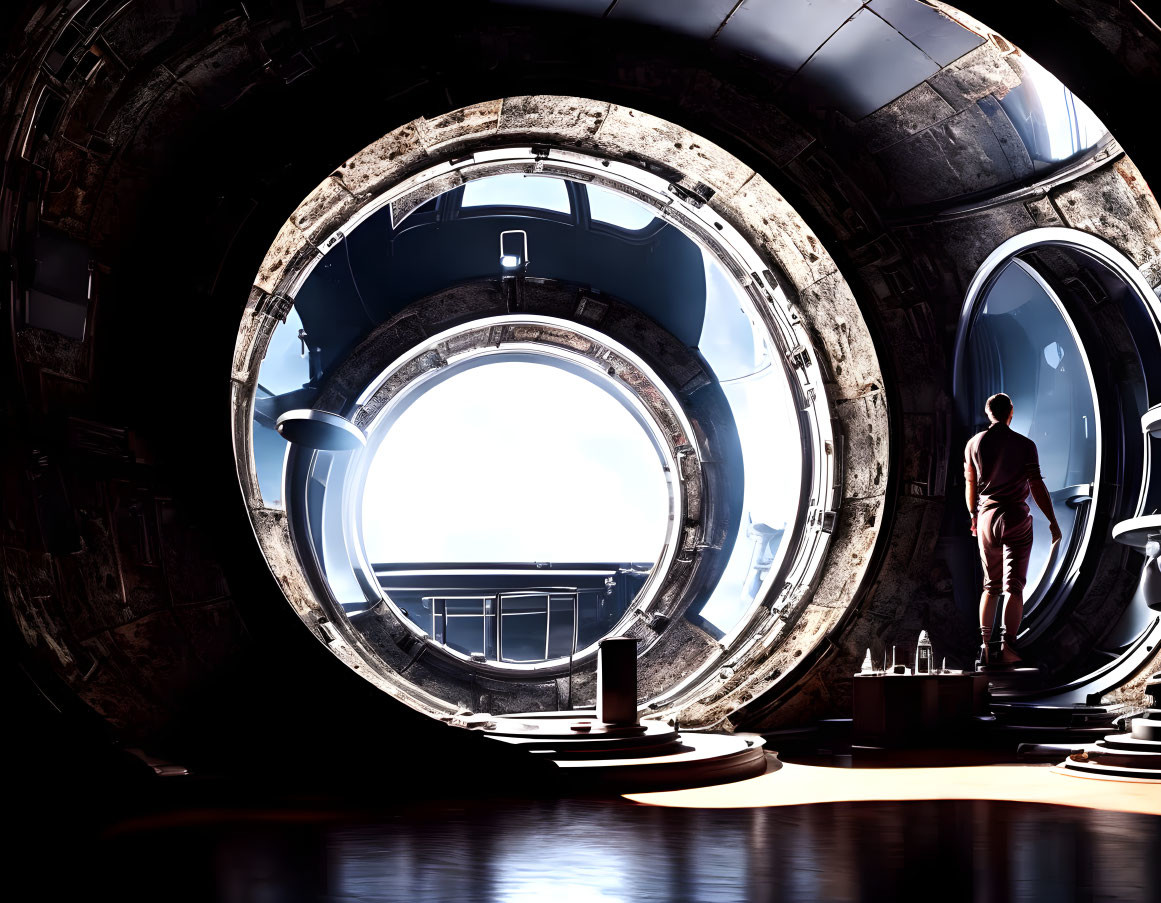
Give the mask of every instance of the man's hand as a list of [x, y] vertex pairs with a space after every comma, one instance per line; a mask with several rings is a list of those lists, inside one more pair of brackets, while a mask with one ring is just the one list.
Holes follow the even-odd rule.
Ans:
[[977, 524], [978, 518], [976, 515], [972, 515], [971, 520], [971, 533], [974, 537], [978, 535], [977, 530]]
[[1056, 519], [1051, 497], [1042, 479], [1031, 479], [1028, 484], [1033, 498], [1049, 522], [1050, 534], [1054, 544], [1060, 541], [1062, 534]]

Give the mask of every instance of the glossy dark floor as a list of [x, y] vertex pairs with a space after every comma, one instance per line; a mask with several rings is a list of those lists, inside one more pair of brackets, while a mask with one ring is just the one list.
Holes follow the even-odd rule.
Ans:
[[314, 806], [264, 809], [184, 808], [110, 822], [85, 843], [55, 843], [68, 851], [68, 866], [44, 883], [83, 876], [86, 899], [300, 903], [323, 901], [534, 900], [732, 901], [753, 900], [1097, 901], [1154, 901], [1161, 886], [1161, 818], [1028, 804], [969, 802], [852, 803], [747, 810], [684, 810], [644, 806], [613, 799], [408, 803], [393, 810], [354, 814]]

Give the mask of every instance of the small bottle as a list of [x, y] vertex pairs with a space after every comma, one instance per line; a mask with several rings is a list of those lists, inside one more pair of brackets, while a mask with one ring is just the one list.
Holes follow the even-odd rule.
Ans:
[[922, 629], [918, 643], [916, 653], [915, 674], [931, 674], [933, 669], [933, 651], [930, 640], [926, 631]]

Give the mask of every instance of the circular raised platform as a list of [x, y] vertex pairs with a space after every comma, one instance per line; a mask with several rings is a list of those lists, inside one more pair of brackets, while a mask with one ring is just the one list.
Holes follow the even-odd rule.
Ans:
[[637, 790], [709, 785], [741, 780], [766, 773], [768, 765], [763, 738], [756, 735], [680, 732], [664, 722], [648, 719], [637, 725], [612, 725], [598, 721], [592, 711], [515, 714], [497, 717], [476, 716], [470, 727], [498, 741], [509, 744], [539, 758], [549, 758], [561, 771], [561, 777], [569, 782], [606, 790]]
[[1158, 767], [1161, 767], [1161, 740], [1152, 740], [1145, 738], [1139, 738], [1130, 732], [1105, 736], [1099, 745], [1103, 749], [1124, 752], [1146, 753], [1154, 756], [1158, 762]]
[[1148, 718], [1135, 718], [1131, 723], [1131, 733], [1111, 734], [1080, 751], [1072, 754], [1058, 767], [1067, 772], [1080, 772], [1109, 778], [1156, 781], [1161, 780], [1161, 740], [1153, 738], [1154, 734], [1153, 727], [1160, 723]]
[[674, 728], [660, 721], [648, 720], [636, 725], [615, 725], [597, 721], [595, 714], [572, 712], [554, 712], [501, 716], [488, 720], [478, 728], [486, 735], [534, 753], [548, 754], [553, 759], [641, 758], [672, 753], [682, 748], [681, 737]]
[[1078, 772], [1090, 776], [1098, 776], [1117, 780], [1156, 781], [1161, 780], [1161, 757], [1149, 753], [1107, 752], [1089, 750], [1071, 755], [1057, 768], [1065, 772]]

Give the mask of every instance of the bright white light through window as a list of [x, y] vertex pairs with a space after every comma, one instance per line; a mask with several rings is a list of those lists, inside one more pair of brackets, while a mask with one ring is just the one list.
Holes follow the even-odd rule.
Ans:
[[637, 231], [648, 225], [656, 218], [653, 209], [622, 194], [590, 184], [587, 188], [590, 216], [593, 221], [607, 223], [631, 231]]
[[[310, 379], [310, 365], [300, 335], [303, 325], [298, 311], [292, 307], [284, 323], [278, 324], [272, 335], [267, 353], [261, 365], [257, 395], [259, 399], [285, 394], [302, 388]], [[282, 508], [282, 466], [288, 444], [276, 431], [270, 423], [255, 422], [253, 437], [256, 470], [264, 503], [273, 508]]]
[[1050, 153], [1054, 159], [1066, 159], [1076, 153], [1095, 145], [1108, 131], [1094, 113], [1055, 77], [1031, 58], [1023, 57], [1022, 62], [1035, 85], [1044, 113]]
[[545, 177], [527, 176], [520, 174], [504, 174], [470, 181], [464, 188], [461, 203], [462, 208], [491, 207], [525, 207], [564, 213], [570, 213], [571, 207], [565, 182], [560, 179]]
[[1018, 60], [1024, 71], [1024, 81], [1003, 96], [999, 102], [1019, 134], [1035, 165], [1043, 166], [1064, 161], [1098, 144], [1108, 131], [1094, 113], [1052, 74], [1029, 57], [1021, 55]]
[[603, 389], [576, 375], [546, 364], [510, 361], [487, 364], [456, 374], [426, 391], [391, 425], [370, 466], [364, 489], [363, 530], [369, 560], [380, 563], [435, 562], [655, 562], [661, 553], [669, 520], [669, 489], [660, 459], [647, 433], [622, 404]]
[[733, 412], [745, 461], [762, 463], [745, 471], [744, 496], [739, 536], [722, 577], [700, 615], [725, 635], [731, 631], [754, 603], [775, 562], [776, 557], [797, 510], [803, 461], [796, 411], [788, 383], [774, 355], [751, 320], [750, 306], [717, 260], [703, 250], [706, 284], [706, 315], [698, 348], [719, 379]]
[[272, 335], [268, 351], [261, 365], [259, 381], [260, 386], [272, 394], [278, 395], [301, 388], [309, 379], [309, 361], [303, 350], [303, 343], [299, 336], [302, 324], [298, 311], [292, 307], [284, 323], [279, 324]]

